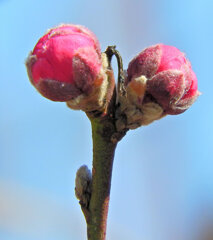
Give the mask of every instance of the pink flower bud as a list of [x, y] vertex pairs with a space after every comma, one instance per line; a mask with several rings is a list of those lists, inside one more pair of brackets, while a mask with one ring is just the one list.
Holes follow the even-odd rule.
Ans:
[[[196, 76], [192, 70], [190, 62], [185, 58], [184, 54], [174, 47], [161, 44], [157, 44], [157, 45], [149, 47], [144, 50], [131, 61], [127, 71], [128, 75], [127, 80], [127, 85], [132, 85], [132, 89], [135, 88], [134, 91], [137, 96], [138, 102], [137, 104], [142, 104], [151, 99], [162, 107], [165, 114], [180, 114], [189, 108], [194, 102], [199, 95], [199, 92], [197, 88], [197, 80]], [[143, 76], [146, 80], [146, 84], [141, 85], [143, 91], [137, 86], [138, 82], [134, 80]]]
[[126, 90], [126, 95], [119, 94], [117, 102], [118, 102], [118, 107], [116, 111], [116, 117], [117, 119], [116, 126], [118, 130], [129, 129], [134, 129], [143, 125], [147, 125], [169, 114], [173, 115], [182, 113], [189, 108], [200, 94], [197, 88], [197, 79], [191, 68], [191, 64], [177, 48], [160, 44], [158, 44], [147, 48], [137, 55], [129, 64], [127, 71], [125, 84]]
[[[82, 105], [82, 100], [85, 104], [85, 97], [93, 98], [90, 96], [95, 93], [97, 96], [97, 92], [96, 88], [100, 87], [104, 81], [105, 75], [102, 65], [102, 58], [99, 43], [94, 34], [85, 27], [77, 25], [65, 24], [49, 30], [38, 42], [32, 52], [29, 56], [26, 63], [29, 77], [32, 83], [43, 96], [54, 101], [71, 101], [70, 106], [76, 109], [85, 109]], [[97, 108], [92, 106], [85, 110], [94, 110], [90, 108]]]

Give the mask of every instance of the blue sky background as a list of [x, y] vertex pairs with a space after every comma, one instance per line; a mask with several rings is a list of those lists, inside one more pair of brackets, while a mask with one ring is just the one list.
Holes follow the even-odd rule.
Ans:
[[40, 96], [31, 85], [28, 79], [24, 63], [29, 52], [47, 29], [61, 23], [73, 23], [87, 26], [96, 34], [104, 51], [107, 46], [115, 44], [122, 55], [125, 67], [132, 58], [144, 48], [160, 42], [175, 46], [186, 53], [198, 78], [199, 90], [203, 93], [194, 105], [184, 114], [176, 116], [169, 116], [148, 126], [129, 132], [119, 144], [116, 153], [113, 174], [108, 226], [107, 239], [114, 240], [122, 239], [147, 240], [205, 240], [199, 233], [213, 227], [213, 118], [212, 95], [213, 84], [212, 77], [212, 65], [213, 19], [212, 14], [213, 4], [211, 0], [184, 1], [158, 0], [145, 1], [137, 0], [80, 1], [74, 0], [46, 1], [4, 0], [0, 2], [0, 151], [0, 240], [77, 240], [86, 239], [86, 225], [78, 203], [74, 196], [75, 171], [82, 165], [87, 164], [91, 169], [92, 145], [90, 124], [83, 112], [69, 110], [64, 103], [54, 103]]

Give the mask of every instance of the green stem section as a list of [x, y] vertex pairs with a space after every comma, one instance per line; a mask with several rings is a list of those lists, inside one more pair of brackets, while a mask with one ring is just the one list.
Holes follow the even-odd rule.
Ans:
[[115, 127], [113, 121], [109, 119], [103, 118], [90, 118], [92, 127], [93, 145], [93, 159], [92, 182], [92, 192], [89, 207], [89, 217], [87, 220], [87, 228], [88, 240], [105, 240], [106, 234], [106, 230], [108, 210], [110, 194], [111, 182], [112, 170], [115, 150], [117, 143], [110, 140], [112, 136], [115, 131]]

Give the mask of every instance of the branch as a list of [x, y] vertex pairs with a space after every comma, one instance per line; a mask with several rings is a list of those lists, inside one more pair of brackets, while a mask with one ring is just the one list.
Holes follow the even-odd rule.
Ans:
[[[115, 55], [117, 60], [118, 66], [118, 91], [122, 96], [126, 95], [126, 92], [124, 84], [125, 78], [125, 76], [123, 68], [123, 63], [122, 58], [120, 54], [116, 49], [116, 46], [108, 46], [108, 47], [105, 52], [107, 54], [109, 61], [110, 64], [111, 62], [112, 56]], [[111, 68], [111, 65], [110, 66]]]
[[[115, 87], [112, 83], [113, 89], [111, 89], [114, 93], [108, 105], [106, 114], [102, 114], [99, 112], [88, 112], [86, 113], [91, 122], [93, 143], [93, 161], [92, 178], [91, 181], [87, 169], [83, 167], [84, 171], [81, 179], [76, 180], [80, 181], [79, 186], [76, 190], [78, 199], [80, 199], [80, 204], [87, 223], [87, 230], [88, 240], [105, 240], [109, 202], [110, 196], [111, 180], [114, 157], [115, 150], [118, 143], [126, 133], [127, 130], [118, 132], [116, 128], [116, 121], [115, 117], [116, 107], [116, 94], [125, 94], [124, 83], [124, 75], [122, 59], [119, 53], [115, 48], [115, 46], [109, 46], [105, 52], [108, 59], [108, 67], [110, 72], [112, 72], [111, 64], [111, 60], [114, 54], [116, 56], [118, 63], [118, 93], [116, 93]], [[109, 82], [114, 81], [114, 77], [109, 74], [108, 78]]]
[[117, 143], [112, 142], [111, 139], [112, 134], [115, 132], [115, 127], [113, 122], [108, 119], [96, 119], [91, 119], [93, 142], [93, 159], [92, 182], [92, 188], [91, 197], [89, 205], [89, 217], [87, 222], [87, 226], [88, 240], [104, 240], [106, 233], [106, 229], [108, 210], [110, 194], [111, 182], [112, 169], [114, 157], [114, 153], [116, 148]]

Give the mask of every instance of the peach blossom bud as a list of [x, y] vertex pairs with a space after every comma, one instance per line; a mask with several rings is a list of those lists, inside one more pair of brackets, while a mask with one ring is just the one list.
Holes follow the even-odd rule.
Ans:
[[178, 114], [183, 112], [189, 108], [200, 94], [197, 88], [197, 80], [196, 76], [192, 70], [190, 62], [185, 58], [184, 54], [174, 47], [161, 44], [157, 44], [159, 45], [152, 46], [144, 50], [130, 62], [127, 72], [128, 72], [127, 84], [137, 77], [142, 76], [146, 77], [146, 92], [141, 95], [139, 93], [139, 97], [142, 102], [146, 95], [151, 95], [154, 101], [160, 105], [163, 109], [165, 114]]
[[81, 109], [85, 111], [92, 111], [102, 107], [106, 93], [108, 76], [107, 76], [105, 67], [102, 60], [105, 57], [101, 55], [101, 53], [99, 42], [93, 33], [85, 27], [77, 25], [65, 24], [51, 29], [39, 40], [34, 49], [29, 56], [26, 63], [29, 77], [32, 83], [43, 96], [54, 101], [68, 102], [69, 106], [74, 109]]
[[[126, 82], [125, 81], [127, 97], [119, 96], [120, 106], [117, 111], [117, 115], [118, 119], [117, 126], [118, 129], [127, 128], [133, 129], [142, 125], [146, 125], [169, 114], [173, 115], [182, 113], [191, 106], [200, 94], [197, 88], [197, 80], [196, 76], [192, 70], [190, 62], [185, 58], [184, 54], [174, 47], [161, 44], [158, 44], [147, 48], [137, 55], [129, 64], [127, 71]], [[121, 115], [124, 120], [120, 117]]]

